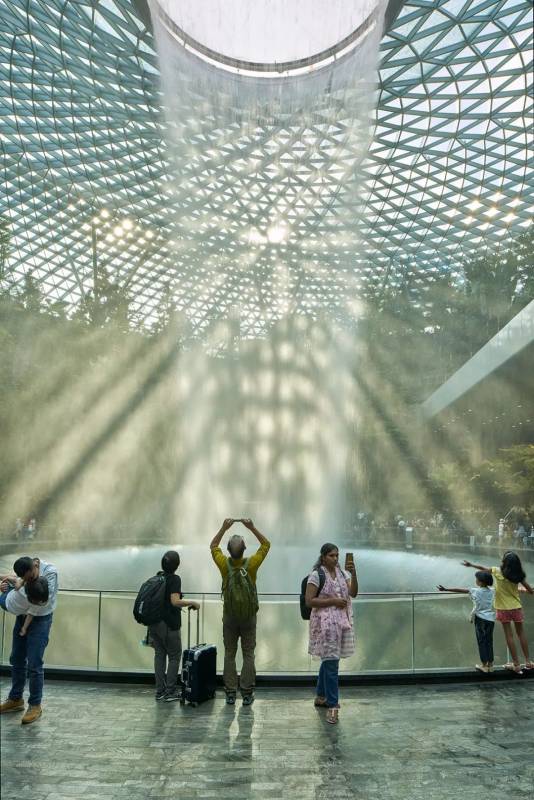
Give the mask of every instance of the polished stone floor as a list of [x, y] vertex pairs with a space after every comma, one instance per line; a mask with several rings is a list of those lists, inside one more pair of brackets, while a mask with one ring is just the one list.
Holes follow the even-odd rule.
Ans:
[[183, 708], [178, 704], [156, 704], [150, 687], [47, 682], [45, 711], [39, 723], [22, 727], [19, 714], [1, 717], [2, 800], [143, 800], [150, 798], [246, 800], [470, 800], [534, 797], [534, 681], [519, 679], [500, 683], [433, 685], [413, 687], [344, 688], [339, 726], [328, 726], [321, 711], [314, 710], [309, 689], [261, 689], [252, 708], [226, 707], [221, 697], [198, 708]]

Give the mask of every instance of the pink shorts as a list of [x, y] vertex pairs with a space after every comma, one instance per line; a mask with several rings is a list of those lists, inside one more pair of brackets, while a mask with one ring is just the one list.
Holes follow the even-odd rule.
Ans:
[[504, 610], [496, 609], [496, 620], [502, 623], [518, 622], [520, 623], [524, 622], [524, 617], [522, 608], [514, 608], [516, 609]]

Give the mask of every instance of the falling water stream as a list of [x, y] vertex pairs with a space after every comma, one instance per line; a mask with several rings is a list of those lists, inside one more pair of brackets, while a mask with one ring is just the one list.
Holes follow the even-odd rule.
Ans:
[[[359, 167], [369, 144], [371, 111], [384, 9], [371, 0], [362, 4], [267, 0], [261, 3], [217, 3], [152, 2], [151, 8], [159, 55], [167, 123], [169, 174], [165, 189], [180, 209], [172, 235], [183, 285], [190, 285], [190, 305], [178, 311], [196, 331], [195, 342], [179, 359], [176, 388], [178, 469], [173, 514], [181, 541], [194, 541], [200, 530], [214, 529], [223, 516], [250, 516], [287, 545], [345, 527], [350, 515], [350, 465], [359, 404], [353, 373], [358, 365], [358, 287], [353, 275], [356, 222], [363, 194]], [[306, 68], [306, 57], [339, 45], [336, 54]], [[280, 67], [262, 73], [259, 64], [277, 63]]]

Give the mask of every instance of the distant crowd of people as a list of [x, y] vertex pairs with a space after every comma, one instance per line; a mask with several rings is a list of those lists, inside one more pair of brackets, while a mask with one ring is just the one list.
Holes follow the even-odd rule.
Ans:
[[30, 516], [24, 519], [20, 518], [16, 519], [13, 535], [16, 541], [25, 541], [34, 539], [37, 532], [37, 522], [35, 516]]
[[486, 518], [477, 519], [474, 513], [468, 514], [469, 522], [464, 524], [452, 515], [441, 512], [436, 512], [429, 516], [398, 514], [388, 521], [374, 519], [373, 515], [365, 512], [359, 512], [346, 534], [360, 541], [380, 541], [399, 544], [414, 543], [425, 544], [450, 542], [455, 544], [502, 545], [524, 548], [534, 548], [534, 524], [527, 514], [517, 516], [512, 520], [505, 518], [489, 523]]
[[[224, 651], [223, 681], [227, 704], [234, 705], [239, 691], [244, 706], [253, 704], [256, 680], [255, 660], [257, 617], [259, 606], [256, 585], [258, 571], [270, 549], [270, 543], [250, 519], [225, 519], [210, 545], [211, 556], [221, 574], [223, 606], [222, 628]], [[308, 654], [321, 661], [313, 705], [325, 710], [327, 723], [337, 724], [339, 715], [339, 662], [355, 653], [355, 642], [352, 603], [359, 590], [355, 559], [347, 553], [344, 568], [340, 566], [338, 545], [324, 543], [315, 564], [302, 584], [301, 615], [309, 621]], [[25, 556], [15, 560], [13, 573], [0, 578], [0, 608], [16, 616], [10, 660], [12, 685], [8, 697], [0, 706], [0, 714], [25, 710], [23, 697], [27, 676], [29, 680], [29, 704], [22, 718], [23, 725], [36, 721], [42, 715], [43, 663], [57, 601], [58, 575], [54, 566], [39, 559]], [[439, 591], [469, 594], [473, 601], [473, 617], [480, 659], [475, 668], [484, 673], [492, 672], [494, 666], [493, 633], [495, 620], [502, 624], [511, 661], [504, 666], [517, 674], [534, 669], [524, 628], [521, 592], [533, 593], [517, 553], [507, 551], [499, 566], [487, 567], [464, 561], [464, 566], [475, 569], [475, 585], [469, 588], [449, 588], [438, 586]], [[181, 614], [183, 608], [199, 610], [198, 602], [183, 597], [181, 580], [177, 572], [180, 562], [179, 553], [171, 550], [163, 555], [159, 574], [164, 590], [160, 616], [148, 626], [147, 639], [154, 649], [155, 697], [157, 701], [171, 702], [181, 698], [179, 674], [182, 651]], [[221, 547], [222, 538], [236, 522], [242, 523], [257, 539], [259, 547], [249, 558], [245, 557], [246, 543], [239, 533], [229, 537], [226, 556]], [[241, 674], [237, 670], [235, 657], [240, 643], [243, 659]], [[516, 639], [525, 661], [520, 660]]]

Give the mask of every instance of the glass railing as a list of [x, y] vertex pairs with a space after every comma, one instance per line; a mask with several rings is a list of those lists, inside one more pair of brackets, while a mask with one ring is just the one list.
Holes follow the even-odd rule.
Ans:
[[[346, 674], [411, 672], [450, 669], [471, 669], [478, 658], [474, 629], [468, 620], [472, 605], [468, 596], [436, 593], [360, 594], [353, 604], [356, 638], [355, 655], [341, 662], [341, 671]], [[46, 667], [140, 673], [152, 671], [153, 650], [141, 644], [147, 629], [136, 623], [132, 614], [135, 592], [62, 590], [54, 618], [49, 646], [46, 651]], [[261, 594], [257, 636], [256, 663], [258, 674], [304, 674], [316, 672], [318, 663], [307, 654], [309, 624], [301, 619], [298, 595]], [[218, 651], [218, 669], [222, 671], [222, 606], [220, 594], [188, 594], [200, 603], [200, 641], [216, 644]], [[3, 613], [1, 623], [1, 662], [8, 665], [14, 619], [12, 615]], [[523, 599], [526, 632], [534, 651], [534, 597], [524, 594]], [[500, 624], [496, 624], [494, 640], [496, 664], [503, 663], [508, 657]], [[187, 612], [183, 612], [182, 644], [187, 645]], [[192, 638], [196, 639], [196, 620], [192, 612]]]

